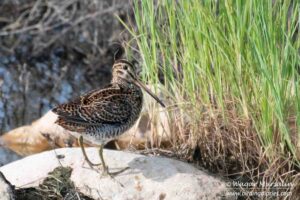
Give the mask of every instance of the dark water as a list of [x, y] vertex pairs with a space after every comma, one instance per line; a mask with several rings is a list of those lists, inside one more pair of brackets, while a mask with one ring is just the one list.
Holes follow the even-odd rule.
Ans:
[[[43, 114], [56, 105], [65, 102], [78, 95], [95, 87], [100, 86], [107, 82], [109, 77], [109, 65], [99, 66], [92, 68], [86, 65], [79, 60], [76, 63], [62, 57], [58, 52], [64, 52], [65, 50], [61, 48], [52, 50], [49, 56], [43, 56], [26, 60], [21, 60], [14, 55], [4, 56], [0, 56], [0, 78], [1, 82], [0, 117], [0, 122], [1, 132], [6, 131], [18, 126], [29, 123]], [[101, 68], [106, 68], [100, 73], [96, 73]], [[95, 77], [90, 77], [89, 73], [94, 73]], [[91, 72], [93, 70], [96, 72]]]

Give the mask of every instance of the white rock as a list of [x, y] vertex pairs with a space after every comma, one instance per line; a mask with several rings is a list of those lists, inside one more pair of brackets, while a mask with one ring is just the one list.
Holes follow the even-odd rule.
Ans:
[[[71, 179], [79, 190], [86, 195], [90, 196], [95, 199], [112, 199], [116, 200], [133, 199], [141, 199], [152, 200], [150, 199], [180, 200], [219, 199], [222, 194], [229, 191], [226, 187], [225, 183], [190, 165], [182, 162], [166, 158], [158, 157], [152, 157], [117, 151], [108, 150], [104, 150], [104, 157], [111, 171], [129, 166], [130, 169], [118, 175], [113, 179], [109, 177], [103, 177], [99, 171], [90, 169], [84, 161], [80, 148], [65, 148], [46, 152], [24, 158], [24, 159], [11, 163], [0, 168], [0, 170], [11, 183], [17, 187], [26, 187], [38, 185], [47, 175], [50, 171], [59, 166], [69, 166], [73, 168]], [[96, 163], [100, 163], [97, 148], [86, 148], [87, 152], [91, 160]], [[56, 155], [65, 156], [59, 160]]]

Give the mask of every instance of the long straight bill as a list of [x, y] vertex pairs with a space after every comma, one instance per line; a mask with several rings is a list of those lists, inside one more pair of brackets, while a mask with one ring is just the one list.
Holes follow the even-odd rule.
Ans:
[[151, 96], [163, 107], [165, 107], [164, 103], [153, 93], [140, 81], [137, 79], [135, 79], [135, 84], [139, 85], [141, 87]]

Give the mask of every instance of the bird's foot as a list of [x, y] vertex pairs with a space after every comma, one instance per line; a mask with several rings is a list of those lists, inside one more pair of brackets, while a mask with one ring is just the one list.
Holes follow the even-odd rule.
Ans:
[[94, 169], [95, 165], [97, 167], [103, 165], [100, 163], [96, 163], [98, 164], [93, 163], [90, 161], [85, 159], [82, 164], [83, 167], [86, 161], [87, 165], [88, 164], [91, 169]]
[[129, 169], [129, 167], [126, 167], [122, 169], [115, 172], [109, 172], [109, 170], [107, 166], [106, 165], [103, 169], [102, 175], [105, 176], [110, 176], [112, 178], [115, 176], [119, 175], [119, 174], [124, 172], [125, 171]]

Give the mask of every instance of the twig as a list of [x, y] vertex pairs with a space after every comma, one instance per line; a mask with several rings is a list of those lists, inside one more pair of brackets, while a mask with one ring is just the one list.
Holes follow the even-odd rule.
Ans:
[[113, 12], [123, 7], [123, 5], [117, 5], [119, 6], [111, 7], [106, 9], [82, 16], [74, 22], [72, 24], [70, 21], [66, 21], [50, 26], [44, 28], [42, 24], [40, 23], [25, 27], [23, 27], [23, 28], [11, 31], [4, 31], [0, 32], [0, 36], [5, 36], [19, 34], [27, 32], [29, 32], [34, 35], [40, 33], [41, 31], [46, 32], [65, 25], [71, 25], [71, 29], [72, 28], [85, 21], [91, 19], [93, 19], [99, 16], [109, 13]]

